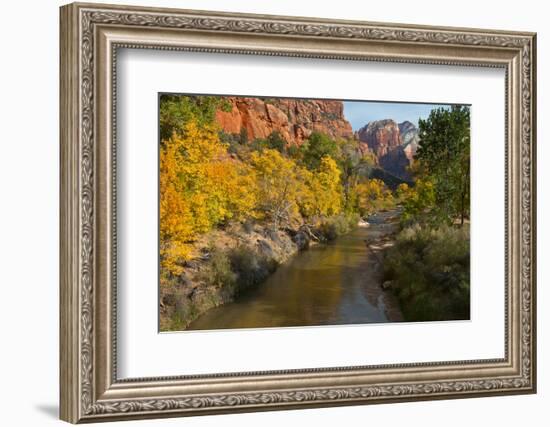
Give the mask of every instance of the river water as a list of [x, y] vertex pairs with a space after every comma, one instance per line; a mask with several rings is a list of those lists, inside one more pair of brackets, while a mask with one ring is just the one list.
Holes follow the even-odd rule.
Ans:
[[264, 283], [239, 296], [237, 300], [210, 310], [189, 325], [188, 330], [198, 330], [300, 326], [377, 323], [401, 320], [401, 314], [394, 296], [381, 288], [381, 267], [378, 255], [367, 250], [365, 241], [373, 241], [395, 230], [396, 211], [380, 212], [369, 219], [370, 227], [360, 227], [328, 244], [315, 245], [308, 250], [298, 254], [278, 268]]

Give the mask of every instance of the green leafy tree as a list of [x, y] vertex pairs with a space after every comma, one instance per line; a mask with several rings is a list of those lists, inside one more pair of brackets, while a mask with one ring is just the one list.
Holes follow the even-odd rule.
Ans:
[[220, 106], [221, 98], [209, 96], [184, 96], [178, 95], [162, 94], [160, 97], [160, 112], [159, 116], [160, 126], [160, 135], [161, 141], [167, 141], [175, 133], [181, 136], [187, 123], [193, 121], [199, 126], [204, 126], [213, 123], [215, 117], [216, 109]]
[[435, 197], [433, 212], [438, 218], [450, 223], [459, 218], [461, 224], [469, 218], [470, 210], [470, 107], [454, 105], [450, 109], [440, 108], [432, 110], [429, 117], [425, 120], [419, 120], [419, 133], [421, 144], [414, 158], [419, 161], [417, 169], [421, 178], [432, 183]]
[[402, 201], [404, 209], [402, 219], [405, 221], [420, 217], [426, 213], [426, 211], [434, 208], [436, 196], [433, 182], [428, 179], [419, 179], [415, 182], [415, 186], [410, 188], [405, 184], [400, 185], [397, 191], [397, 197]]
[[329, 156], [335, 159], [339, 157], [339, 148], [337, 143], [327, 135], [319, 132], [313, 132], [309, 137], [307, 141], [303, 143], [301, 147], [303, 164], [310, 170], [314, 170], [318, 169], [324, 156]]
[[278, 151], [282, 154], [287, 154], [287, 143], [281, 134], [277, 131], [273, 131], [267, 138], [257, 138], [250, 143], [250, 150], [255, 151], [261, 151], [265, 149], [272, 149]]
[[267, 147], [271, 149], [274, 149], [282, 153], [286, 153], [287, 143], [286, 141], [281, 134], [277, 131], [274, 131], [268, 136], [267, 141]]

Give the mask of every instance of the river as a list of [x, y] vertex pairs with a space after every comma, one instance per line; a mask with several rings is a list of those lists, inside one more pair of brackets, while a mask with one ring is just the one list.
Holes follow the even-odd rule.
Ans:
[[282, 265], [261, 285], [242, 294], [233, 302], [211, 309], [189, 325], [188, 330], [200, 330], [300, 326], [378, 323], [403, 320], [395, 296], [381, 288], [381, 273], [380, 256], [368, 250], [365, 241], [375, 241], [395, 230], [398, 211], [389, 211], [376, 214], [369, 218], [370, 227], [358, 227], [347, 234], [327, 244], [314, 245], [309, 250], [301, 252]]

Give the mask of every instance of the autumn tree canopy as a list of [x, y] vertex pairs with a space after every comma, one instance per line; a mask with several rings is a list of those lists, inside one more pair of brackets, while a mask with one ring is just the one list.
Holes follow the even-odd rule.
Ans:
[[322, 133], [313, 132], [301, 146], [290, 146], [280, 133], [274, 132], [264, 139], [249, 140], [247, 135], [230, 135], [223, 133], [215, 121], [216, 111], [227, 109], [222, 97], [162, 95], [160, 101], [160, 253], [163, 270], [172, 275], [180, 274], [185, 261], [193, 256], [193, 242], [205, 233], [217, 227], [223, 227], [231, 222], [259, 221], [275, 228], [291, 228], [306, 224], [312, 224], [337, 215], [355, 213], [367, 214], [392, 201], [392, 194], [381, 181], [367, 178], [375, 160], [362, 152], [356, 139], [336, 140]]

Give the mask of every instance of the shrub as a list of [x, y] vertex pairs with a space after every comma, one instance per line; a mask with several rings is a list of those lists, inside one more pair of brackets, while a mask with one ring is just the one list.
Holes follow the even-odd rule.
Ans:
[[214, 247], [210, 249], [210, 258], [208, 263], [205, 268], [201, 272], [200, 279], [208, 285], [218, 288], [229, 286], [233, 286], [236, 280], [236, 274], [232, 271], [230, 259], [226, 253], [220, 249]]
[[203, 313], [210, 309], [220, 305], [224, 301], [219, 290], [211, 287], [206, 288], [193, 294], [193, 296], [179, 295], [172, 313], [170, 317], [170, 322], [168, 330], [179, 330], [187, 328], [188, 325], [196, 319]]
[[395, 245], [386, 254], [384, 264], [384, 279], [393, 281], [393, 288], [400, 302], [405, 319], [411, 321], [423, 321], [469, 319], [470, 315], [470, 260], [469, 227], [465, 225], [459, 228], [445, 225], [435, 228], [423, 227], [417, 224], [403, 230], [397, 237]]
[[333, 240], [342, 235], [347, 233], [357, 225], [359, 219], [359, 215], [351, 213], [349, 214], [342, 214], [328, 218], [319, 226], [319, 231], [326, 240]]
[[236, 278], [234, 285], [234, 293], [237, 294], [250, 287], [258, 285], [268, 277], [277, 267], [277, 262], [259, 254], [252, 248], [242, 245], [230, 251], [229, 256], [232, 271]]
[[242, 227], [243, 225], [243, 230], [248, 234], [252, 233], [254, 230], [254, 220], [250, 218], [248, 218], [243, 222]]

